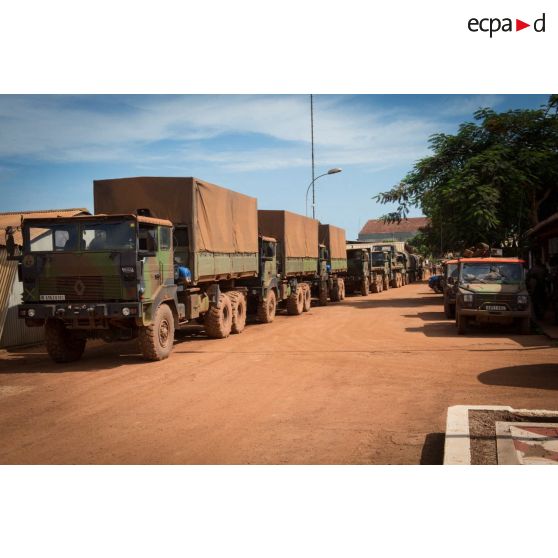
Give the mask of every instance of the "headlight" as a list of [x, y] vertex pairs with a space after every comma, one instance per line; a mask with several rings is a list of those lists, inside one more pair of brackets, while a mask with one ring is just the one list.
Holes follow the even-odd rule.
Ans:
[[463, 297], [463, 301], [467, 303], [472, 303], [473, 301], [473, 294], [464, 294]]
[[126, 307], [124, 307], [123, 309], [122, 307], [122, 312], [123, 316], [127, 316], [126, 317], [130, 315], [130, 308]]
[[528, 303], [528, 296], [526, 295], [518, 295], [517, 300], [518, 304], [523, 305], [527, 305]]
[[36, 313], [35, 309], [32, 308], [28, 310], [27, 315], [32, 318], [33, 317], [34, 317]]

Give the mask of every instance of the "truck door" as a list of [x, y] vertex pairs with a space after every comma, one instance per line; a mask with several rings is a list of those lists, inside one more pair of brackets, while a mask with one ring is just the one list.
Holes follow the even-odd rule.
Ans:
[[159, 264], [158, 257], [158, 226], [140, 222], [138, 230], [138, 257], [143, 260], [142, 286], [144, 290], [143, 295], [144, 300], [152, 300], [156, 292], [162, 283], [162, 271]]

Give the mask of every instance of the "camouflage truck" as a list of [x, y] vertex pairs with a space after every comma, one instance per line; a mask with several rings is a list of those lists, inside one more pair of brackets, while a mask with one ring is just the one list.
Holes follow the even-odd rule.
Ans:
[[[329, 224], [323, 224], [319, 223], [319, 237], [320, 247], [326, 248], [325, 251], [321, 248], [320, 261], [325, 261], [330, 299], [333, 303], [345, 299], [345, 281], [344, 279], [347, 274], [348, 268], [345, 230]], [[319, 267], [322, 267], [322, 262]]]
[[394, 288], [398, 288], [408, 283], [407, 278], [406, 259], [404, 253], [398, 250], [398, 245], [402, 243], [385, 243], [379, 244], [377, 243], [373, 245], [373, 251], [388, 251], [390, 255], [389, 261], [390, 286]]
[[391, 250], [385, 250], [375, 249], [371, 251], [371, 271], [373, 275], [373, 292], [380, 292], [383, 290], [388, 290], [393, 282], [392, 259]]
[[277, 239], [277, 273], [280, 278], [278, 285], [281, 299], [285, 300], [287, 314], [298, 315], [305, 311], [310, 310], [312, 295], [316, 296], [322, 305], [328, 304], [328, 283], [327, 260], [324, 246], [319, 246], [319, 221], [284, 210], [258, 210], [258, 221], [259, 233], [263, 236]]
[[357, 290], [364, 296], [368, 295], [371, 274], [370, 265], [370, 249], [358, 245], [358, 243], [346, 243], [347, 265], [347, 273], [344, 279], [346, 292], [353, 294]]
[[484, 258], [459, 258], [458, 263], [456, 294], [456, 323], [459, 334], [466, 334], [471, 322], [509, 324], [515, 323], [520, 333], [527, 334], [530, 329], [530, 319], [531, 309], [530, 298], [525, 284], [524, 261], [514, 258], [482, 257]]
[[21, 267], [24, 295], [18, 314], [31, 326], [45, 326], [48, 353], [56, 362], [65, 362], [81, 358], [87, 338], [100, 338], [109, 341], [137, 338], [144, 357], [154, 361], [166, 358], [172, 349], [175, 332], [194, 322], [203, 324], [209, 337], [221, 338], [244, 330], [248, 302], [253, 301], [261, 321], [268, 322], [274, 318], [276, 305], [277, 267], [274, 238], [258, 237], [256, 200], [195, 178], [166, 178], [144, 177], [98, 181], [94, 183], [95, 210], [101, 214], [85, 217], [27, 220], [23, 222], [24, 243]]

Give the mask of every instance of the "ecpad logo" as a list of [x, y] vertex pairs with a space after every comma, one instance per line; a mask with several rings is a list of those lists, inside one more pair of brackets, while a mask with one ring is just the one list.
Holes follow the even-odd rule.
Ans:
[[[491, 39], [493, 34], [500, 31], [503, 32], [512, 32], [513, 30], [512, 18], [484, 18], [480, 19], [476, 18], [471, 18], [468, 22], [468, 29], [472, 32], [488, 32]], [[543, 13], [541, 17], [535, 20], [532, 26], [535, 32], [545, 32], [545, 13]], [[515, 32], [531, 27], [531, 24], [525, 22], [519, 19], [515, 19]]]

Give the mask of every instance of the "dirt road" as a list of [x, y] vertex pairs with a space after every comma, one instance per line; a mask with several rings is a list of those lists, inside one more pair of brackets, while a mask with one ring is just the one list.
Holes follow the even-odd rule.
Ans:
[[465, 337], [457, 335], [454, 323], [444, 319], [440, 299], [422, 283], [363, 297], [356, 296], [326, 307], [316, 307], [299, 317], [279, 315], [273, 324], [248, 326], [244, 333], [222, 340], [208, 340], [200, 334], [178, 341], [169, 360], [158, 363], [142, 362], [134, 344], [92, 344], [79, 363], [58, 366], [51, 363], [42, 347], [0, 354], [0, 463], [301, 463], [412, 464], [441, 462], [447, 406], [458, 404], [499, 404], [522, 408], [544, 408], [558, 410], [558, 347], [542, 335], [521, 336], [496, 330], [482, 330]]

